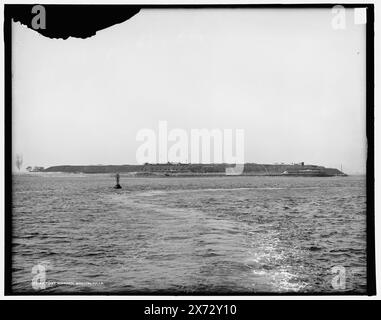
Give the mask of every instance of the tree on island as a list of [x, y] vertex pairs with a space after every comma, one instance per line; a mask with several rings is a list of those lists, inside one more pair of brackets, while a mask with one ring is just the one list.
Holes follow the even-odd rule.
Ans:
[[22, 154], [16, 154], [16, 166], [20, 172], [21, 167], [23, 163], [23, 158]]

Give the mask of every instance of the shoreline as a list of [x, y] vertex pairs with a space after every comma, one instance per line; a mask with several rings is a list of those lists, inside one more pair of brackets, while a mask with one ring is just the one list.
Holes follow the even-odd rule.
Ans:
[[[234, 175], [230, 174], [224, 174], [202, 173], [180, 174], [149, 173], [143, 173], [138, 172], [136, 173], [120, 173], [120, 177], [137, 178], [186, 178], [209, 177], [274, 177], [289, 177], [297, 178], [301, 177], [308, 178], [328, 178], [337, 177], [360, 176], [366, 176], [366, 174], [348, 174], [326, 175], [309, 175], [285, 174], [281, 174], [273, 173], [275, 174], [246, 173]], [[67, 175], [74, 176], [107, 176], [114, 177], [116, 173], [99, 173], [77, 172], [58, 172], [13, 172], [12, 175], [19, 176], [17, 175], [30, 176], [56, 176], [54, 175], [63, 176]]]

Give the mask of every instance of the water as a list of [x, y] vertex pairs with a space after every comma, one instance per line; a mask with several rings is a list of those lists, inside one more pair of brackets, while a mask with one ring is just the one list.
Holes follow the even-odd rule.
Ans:
[[[365, 177], [300, 178], [296, 177], [253, 177], [143, 178], [121, 177], [122, 190], [113, 190], [114, 178], [109, 175], [36, 174], [14, 176], [13, 222], [13, 291], [22, 293], [35, 292], [32, 286], [32, 267], [38, 264], [45, 266], [47, 286], [43, 293], [74, 292], [78, 293], [99, 292], [132, 294], [137, 293], [246, 293], [323, 292], [354, 291], [363, 294], [366, 290], [366, 196]], [[334, 266], [345, 267], [345, 287], [333, 288], [332, 281], [336, 275], [331, 272]]]

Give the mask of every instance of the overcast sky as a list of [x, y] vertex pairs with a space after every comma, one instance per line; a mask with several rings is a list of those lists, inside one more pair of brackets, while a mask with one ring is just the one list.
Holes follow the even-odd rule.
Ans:
[[161, 10], [142, 10], [128, 21], [100, 31], [92, 38], [59, 40], [49, 39], [18, 23], [13, 23], [13, 126], [14, 153], [23, 153], [24, 166], [35, 165], [47, 166], [63, 164], [134, 164], [136, 151], [142, 143], [135, 140], [138, 129], [149, 128], [157, 131], [159, 120], [167, 120], [169, 130], [173, 128], [245, 129], [245, 162], [267, 163], [284, 162], [303, 162], [340, 168], [349, 173], [365, 173], [366, 151], [365, 118], [365, 25], [354, 24], [353, 11], [347, 9], [345, 30], [334, 30], [331, 24], [332, 16], [331, 9], [241, 9]]

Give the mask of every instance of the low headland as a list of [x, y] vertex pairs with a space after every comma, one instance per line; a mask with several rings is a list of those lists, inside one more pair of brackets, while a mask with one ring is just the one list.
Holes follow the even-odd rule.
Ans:
[[[37, 172], [51, 172], [74, 173], [96, 174], [109, 173], [127, 173], [136, 176], [226, 176], [226, 169], [236, 167], [232, 164], [191, 164], [177, 163], [155, 164], [147, 163], [143, 165], [67, 165], [52, 166], [47, 168], [40, 168]], [[267, 164], [245, 163], [243, 170], [242, 175], [265, 176], [317, 176], [321, 177], [338, 176], [346, 176], [346, 174], [335, 168], [327, 168], [323, 166], [305, 164], [302, 162], [295, 164]]]

